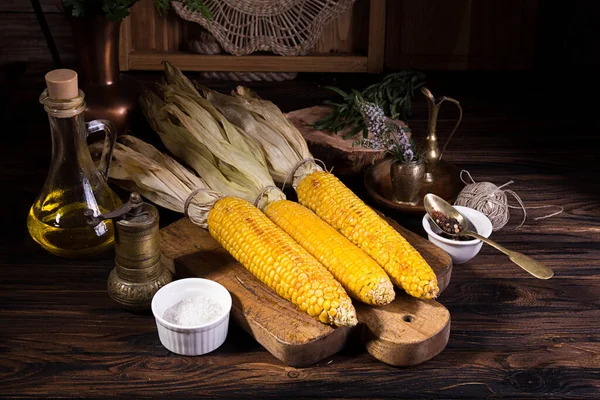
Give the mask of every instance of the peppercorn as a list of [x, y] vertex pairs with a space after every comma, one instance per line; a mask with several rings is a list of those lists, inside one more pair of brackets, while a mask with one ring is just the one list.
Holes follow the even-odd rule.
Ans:
[[457, 219], [449, 217], [443, 213], [439, 211], [434, 211], [431, 213], [431, 217], [435, 222], [443, 231], [440, 236], [450, 239], [454, 240], [463, 241], [471, 240], [471, 237], [459, 236], [452, 236], [458, 234], [464, 229]]

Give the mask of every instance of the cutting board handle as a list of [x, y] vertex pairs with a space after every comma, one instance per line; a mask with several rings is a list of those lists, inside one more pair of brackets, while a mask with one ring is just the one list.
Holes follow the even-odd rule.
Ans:
[[361, 304], [356, 306], [358, 317], [362, 328], [361, 337], [367, 351], [376, 359], [393, 366], [408, 366], [420, 364], [434, 357], [444, 349], [448, 342], [450, 330], [450, 313], [443, 305], [435, 301], [419, 300], [399, 292], [397, 300], [386, 306], [377, 308]]

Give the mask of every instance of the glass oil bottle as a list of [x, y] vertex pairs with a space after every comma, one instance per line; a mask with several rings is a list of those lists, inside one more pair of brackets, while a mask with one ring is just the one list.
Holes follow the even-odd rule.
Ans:
[[[84, 93], [78, 89], [77, 74], [73, 70], [59, 69], [46, 74], [47, 89], [41, 94], [40, 99], [48, 115], [52, 138], [52, 150], [51, 163], [47, 177], [41, 192], [30, 209], [27, 219], [27, 227], [32, 238], [46, 250], [56, 255], [66, 257], [84, 257], [98, 254], [110, 248], [114, 242], [114, 229], [111, 221], [105, 221], [93, 227], [88, 226], [85, 211], [89, 209], [96, 215], [108, 212], [121, 205], [120, 198], [108, 187], [107, 176], [117, 133], [110, 121], [98, 120], [85, 123], [83, 117], [85, 106]], [[104, 149], [98, 168], [94, 163], [87, 147], [87, 137], [91, 132], [106, 131]]]

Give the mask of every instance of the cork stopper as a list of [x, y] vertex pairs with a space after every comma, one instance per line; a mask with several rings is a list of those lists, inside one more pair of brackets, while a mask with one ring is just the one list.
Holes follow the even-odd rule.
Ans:
[[45, 75], [45, 78], [49, 97], [56, 99], [66, 100], [75, 98], [79, 96], [77, 74], [75, 71], [68, 69], [57, 69], [49, 72]]

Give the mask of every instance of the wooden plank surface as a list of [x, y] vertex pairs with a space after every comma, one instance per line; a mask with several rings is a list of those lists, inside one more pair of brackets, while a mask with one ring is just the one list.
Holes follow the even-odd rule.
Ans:
[[[451, 282], [439, 300], [453, 315], [448, 347], [432, 360], [414, 367], [398, 368], [381, 363], [367, 352], [357, 338], [343, 350], [312, 367], [294, 368], [281, 363], [246, 333], [232, 324], [230, 337], [218, 351], [198, 358], [173, 355], [160, 345], [153, 316], [131, 314], [120, 309], [106, 293], [106, 280], [115, 260], [113, 252], [85, 260], [62, 259], [47, 254], [29, 238], [25, 225], [26, 214], [45, 181], [51, 146], [47, 115], [37, 100], [43, 89], [43, 73], [25, 74], [36, 66], [2, 72], [0, 120], [5, 126], [18, 127], [18, 131], [6, 129], [4, 146], [0, 146], [0, 206], [4, 212], [0, 224], [0, 398], [92, 397], [97, 398], [283, 398], [534, 399], [576, 399], [597, 400], [600, 389], [600, 299], [600, 245], [599, 163], [596, 148], [600, 147], [597, 119], [581, 117], [591, 115], [596, 103], [581, 101], [585, 90], [595, 90], [593, 75], [580, 70], [579, 78], [590, 85], [548, 85], [557, 77], [539, 73], [428, 72], [428, 86], [437, 93], [457, 98], [465, 108], [465, 120], [443, 157], [471, 172], [476, 180], [501, 184], [514, 179], [512, 187], [529, 207], [557, 203], [566, 209], [560, 216], [535, 221], [545, 210], [529, 210], [527, 224], [516, 230], [522, 215], [513, 210], [508, 226], [491, 237], [500, 243], [534, 257], [553, 268], [557, 275], [548, 281], [533, 279], [490, 247], [483, 247], [477, 258], [453, 269]], [[335, 98], [323, 85], [334, 85], [344, 89], [363, 88], [377, 77], [367, 76], [323, 76], [305, 75], [292, 82], [248, 84], [262, 97], [273, 101], [287, 112]], [[415, 98], [410, 126], [417, 138], [426, 131], [427, 106], [424, 100]], [[385, 213], [420, 234], [420, 216]], [[147, 85], [162, 79], [162, 73], [132, 73]], [[160, 209], [161, 227], [180, 219], [181, 215]], [[449, 108], [446, 124], [440, 123], [440, 139], [447, 137], [452, 126], [453, 111]], [[236, 86], [231, 82], [200, 82], [225, 93]], [[371, 205], [358, 181], [345, 181]], [[548, 99], [562, 98], [560, 112], [551, 111]], [[134, 134], [149, 139], [157, 138], [140, 129]]]
[[367, 58], [363, 56], [318, 55], [314, 56], [265, 56], [255, 55], [240, 57], [229, 55], [203, 55], [174, 52], [133, 51], [129, 57], [129, 65], [132, 70], [163, 70], [162, 61], [168, 60], [179, 68], [185, 71], [238, 71], [277, 72], [367, 72]]
[[[0, 13], [4, 12], [17, 13], [34, 13], [34, 10], [32, 6], [31, 1], [23, 0], [3, 0], [0, 4]], [[60, 13], [60, 3], [55, 0], [38, 0], [42, 9], [43, 13]]]
[[[10, 62], [26, 61], [31, 62], [51, 60], [51, 55], [36, 17], [34, 13], [7, 13], [0, 15], [0, 65]], [[64, 15], [56, 13], [46, 14], [46, 19], [56, 43], [59, 53], [64, 60], [68, 62], [73, 60], [73, 46], [71, 42], [71, 30]]]
[[370, 0], [357, 0], [353, 6], [337, 18], [333, 20], [323, 28], [322, 34], [317, 41], [313, 50], [316, 53], [361, 53], [366, 49], [368, 36], [368, 25], [363, 13], [367, 13]]
[[120, 31], [119, 52], [119, 69], [122, 71], [129, 71], [129, 55], [132, 50], [132, 42], [131, 21], [131, 17], [127, 17], [127, 18], [123, 20]]
[[524, 69], [533, 67], [533, 47], [536, 41], [536, 12], [538, 8], [538, 0], [509, 0], [505, 1], [485, 0], [460, 0], [448, 1], [426, 0], [397, 0], [388, 2], [385, 64], [387, 68], [395, 69], [406, 68], [447, 70], [452, 69]]
[[[400, 292], [392, 305], [384, 307], [372, 307], [353, 302], [357, 310], [359, 324], [356, 329], [332, 327], [319, 322], [279, 296], [263, 284], [234, 259], [204, 230], [195, 225], [187, 217], [161, 230], [161, 247], [164, 255], [174, 263], [174, 269], [178, 277], [200, 277], [210, 279], [220, 283], [231, 293], [233, 301], [232, 318], [278, 359], [291, 366], [302, 367], [314, 364], [340, 351], [347, 343], [351, 331], [360, 330], [368, 350], [374, 357], [392, 365], [403, 366], [420, 364], [439, 354], [445, 347], [448, 339], [450, 320], [448, 310], [436, 301], [416, 300]], [[421, 237], [410, 232], [391, 221], [389, 222], [420, 252], [436, 272], [440, 291], [444, 290], [450, 281], [452, 262], [446, 253]]]
[[368, 73], [379, 73], [383, 72], [384, 64], [384, 57], [386, 33], [386, 0], [370, 0], [369, 23], [368, 59]]

